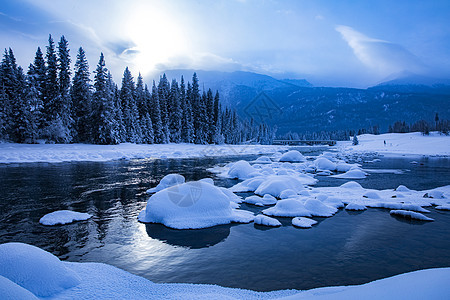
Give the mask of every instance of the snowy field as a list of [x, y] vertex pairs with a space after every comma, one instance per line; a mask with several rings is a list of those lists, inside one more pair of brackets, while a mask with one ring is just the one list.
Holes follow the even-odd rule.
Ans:
[[124, 143], [117, 145], [100, 145], [78, 144], [22, 144], [0, 143], [0, 163], [20, 163], [43, 162], [51, 163], [77, 161], [107, 161], [123, 159], [143, 159], [186, 158], [199, 158], [207, 156], [232, 156], [271, 153], [288, 148], [284, 146], [260, 145], [255, 146], [245, 145], [206, 145], [184, 144], [151, 144], [153, 145]]
[[[440, 156], [450, 156], [450, 136], [442, 135], [436, 132], [432, 132], [427, 137], [417, 132], [412, 133], [391, 133], [378, 135], [366, 134], [358, 136], [359, 144], [355, 146], [350, 142], [338, 142], [338, 148], [345, 152], [376, 152], [382, 154], [413, 155]], [[384, 143], [385, 140], [386, 146]]]
[[440, 268], [424, 270], [403, 274], [357, 286], [349, 286], [318, 288], [306, 291], [289, 290], [270, 292], [256, 292], [248, 290], [227, 288], [214, 285], [173, 284], [157, 284], [114, 267], [105, 264], [93, 263], [78, 263], [62, 262], [55, 256], [39, 248], [30, 245], [19, 243], [7, 243], [0, 245], [0, 294], [3, 299], [154, 299], [447, 299], [450, 294], [450, 268]]

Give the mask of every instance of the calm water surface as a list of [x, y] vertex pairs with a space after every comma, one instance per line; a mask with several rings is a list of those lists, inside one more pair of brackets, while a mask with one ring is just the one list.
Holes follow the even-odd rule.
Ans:
[[[145, 225], [137, 221], [137, 215], [145, 206], [147, 198], [145, 190], [156, 185], [163, 176], [169, 173], [180, 173], [190, 181], [212, 176], [218, 185], [229, 187], [238, 181], [216, 178], [205, 169], [237, 158], [205, 158], [197, 159], [120, 161], [101, 163], [24, 164], [0, 167], [0, 243], [16, 241], [32, 244], [51, 252], [64, 260], [78, 262], [104, 262], [157, 282], [206, 283], [264, 291], [282, 289], [308, 289], [322, 286], [358, 284], [401, 273], [426, 268], [450, 266], [450, 212], [440, 212], [430, 208], [434, 222], [409, 221], [390, 216], [388, 210], [372, 209], [358, 213], [341, 210], [332, 218], [315, 218], [320, 223], [312, 229], [305, 230], [292, 227], [290, 218], [280, 218], [283, 227], [269, 228], [252, 224], [224, 225], [208, 229], [183, 231], [173, 230], [157, 224]], [[364, 168], [401, 170], [402, 174], [374, 173], [359, 182], [366, 188], [394, 188], [401, 184], [413, 189], [422, 190], [450, 184], [450, 159], [444, 158], [384, 158], [374, 163], [364, 163]], [[37, 223], [44, 214], [61, 209], [70, 209], [95, 215], [91, 220], [62, 226], [45, 227]], [[320, 177], [317, 186], [338, 186], [347, 180]], [[242, 208], [257, 212], [263, 209], [243, 204]], [[410, 164], [414, 160], [420, 164]]]

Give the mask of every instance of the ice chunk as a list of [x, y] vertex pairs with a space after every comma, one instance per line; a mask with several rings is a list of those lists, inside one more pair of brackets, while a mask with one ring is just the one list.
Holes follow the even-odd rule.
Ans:
[[258, 174], [257, 170], [253, 167], [246, 161], [242, 160], [240, 160], [233, 164], [230, 169], [229, 168], [228, 174], [231, 178], [246, 179], [257, 176]]
[[445, 205], [440, 205], [435, 207], [436, 209], [441, 210], [445, 210], [450, 211], [450, 204], [443, 204]]
[[411, 211], [403, 210], [391, 210], [390, 213], [392, 215], [397, 215], [406, 218], [411, 219], [415, 219], [425, 221], [434, 221], [434, 219], [427, 217], [424, 215], [420, 213]]
[[249, 212], [235, 210], [231, 207], [229, 197], [222, 192], [220, 188], [203, 181], [193, 181], [173, 186], [158, 192], [150, 197], [145, 208], [139, 215], [139, 221], [146, 223], [160, 223], [172, 228], [179, 229], [193, 229], [211, 227], [217, 225], [238, 222], [247, 223], [253, 221], [253, 214]]
[[279, 160], [281, 162], [303, 162], [306, 160], [305, 158], [299, 151], [295, 150], [290, 150], [282, 155]]
[[39, 222], [43, 225], [51, 226], [61, 224], [59, 225], [68, 224], [77, 221], [81, 221], [86, 220], [92, 217], [93, 216], [87, 213], [83, 213], [67, 210], [58, 210], [60, 211], [55, 211], [47, 214], [42, 217]]
[[361, 204], [356, 203], [352, 202], [348, 204], [347, 205], [345, 208], [346, 210], [355, 211], [359, 211], [366, 210], [367, 208], [367, 207]]
[[328, 159], [324, 157], [318, 157], [314, 162], [315, 165], [318, 170], [324, 170], [335, 171], [337, 166], [336, 165], [336, 164], [332, 162]]
[[330, 206], [327, 205], [320, 201], [316, 199], [309, 199], [304, 203], [305, 208], [309, 210], [310, 211], [312, 216], [323, 217], [330, 217], [332, 216], [337, 212], [337, 208]]
[[20, 243], [6, 243], [0, 245], [0, 276], [3, 276], [18, 285], [28, 290], [37, 296], [42, 297], [48, 297], [67, 289], [74, 287], [80, 283], [80, 278], [71, 270], [65, 267], [61, 261], [54, 255], [41, 249], [31, 245]]
[[168, 174], [162, 178], [157, 186], [153, 188], [147, 190], [147, 193], [150, 194], [155, 193], [169, 187], [176, 185], [181, 184], [185, 182], [185, 178], [182, 175], [178, 174]]
[[314, 225], [317, 224], [317, 220], [316, 222], [315, 220], [303, 217], [296, 217], [292, 219], [292, 225], [296, 227], [305, 228], [311, 228], [313, 224]]
[[367, 175], [367, 173], [366, 173], [360, 169], [352, 169], [342, 174], [335, 175], [331, 176], [335, 178], [348, 179], [364, 179]]
[[298, 216], [311, 217], [311, 213], [305, 206], [301, 201], [294, 199], [286, 199], [284, 200], [279, 200], [275, 206], [269, 208], [262, 211], [263, 214], [271, 216], [286, 217], [296, 217]]
[[260, 214], [255, 217], [254, 222], [255, 224], [267, 226], [276, 227], [283, 225], [277, 219], [273, 218], [263, 215]]

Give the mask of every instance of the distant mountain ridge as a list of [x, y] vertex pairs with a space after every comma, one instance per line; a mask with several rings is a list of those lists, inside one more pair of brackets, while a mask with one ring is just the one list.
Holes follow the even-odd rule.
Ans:
[[[271, 100], [269, 104], [277, 106], [263, 121], [271, 125], [277, 125], [281, 134], [290, 131], [302, 132], [309, 131], [354, 130], [379, 125], [384, 132], [389, 125], [398, 120], [409, 122], [414, 122], [420, 119], [432, 120], [437, 111], [442, 119], [450, 119], [450, 85], [445, 84], [445, 80], [438, 81], [423, 77], [413, 75], [388, 81], [367, 89], [319, 87], [315, 87], [304, 79], [287, 79], [279, 80], [267, 75], [241, 71], [231, 72], [183, 70], [171, 70], [165, 72], [169, 80], [173, 78], [179, 79], [183, 75], [186, 81], [191, 81], [193, 72], [197, 72], [201, 87], [207, 89], [218, 90], [225, 105], [236, 108], [240, 116], [244, 118], [254, 117], [256, 121], [262, 114], [255, 116], [249, 113], [249, 106], [259, 105], [256, 97], [263, 91]], [[265, 110], [268, 101], [260, 104], [260, 108]]]

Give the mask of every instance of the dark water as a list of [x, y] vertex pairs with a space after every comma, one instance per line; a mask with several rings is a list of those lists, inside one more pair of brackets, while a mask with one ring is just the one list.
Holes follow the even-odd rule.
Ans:
[[[184, 175], [188, 181], [214, 176], [204, 169], [233, 159], [206, 159], [164, 160], [151, 161], [143, 160], [94, 163], [30, 164], [0, 167], [0, 243], [16, 241], [35, 245], [53, 253], [64, 260], [79, 262], [104, 262], [157, 282], [208, 283], [263, 291], [282, 289], [308, 289], [321, 286], [358, 284], [401, 273], [425, 268], [450, 266], [450, 212], [440, 212], [430, 208], [434, 222], [407, 221], [390, 215], [387, 210], [371, 209], [357, 214], [341, 210], [332, 218], [315, 218], [320, 223], [310, 230], [292, 228], [290, 218], [279, 218], [284, 226], [272, 229], [251, 224], [217, 226], [209, 229], [182, 231], [169, 229], [161, 225], [147, 225], [137, 222], [137, 216], [146, 203], [146, 190], [156, 185], [164, 175], [175, 172]], [[360, 182], [366, 188], [396, 188], [400, 183], [417, 190], [427, 189], [450, 184], [450, 158], [383, 158], [379, 162], [363, 164], [365, 168], [391, 169], [403, 170], [403, 174], [375, 173]], [[39, 224], [39, 219], [45, 214], [58, 209], [70, 209], [95, 215], [91, 220], [62, 226], [47, 227]], [[347, 181], [320, 176], [318, 186], [333, 186]], [[215, 178], [217, 185], [230, 186], [237, 181]], [[242, 208], [257, 212], [262, 209], [243, 204]], [[413, 159], [422, 164], [410, 164]]]

